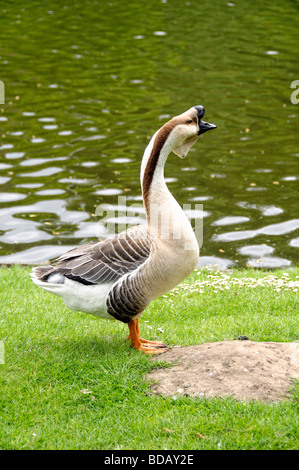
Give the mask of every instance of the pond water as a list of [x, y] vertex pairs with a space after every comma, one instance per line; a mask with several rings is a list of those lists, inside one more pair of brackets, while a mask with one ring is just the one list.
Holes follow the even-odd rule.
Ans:
[[[292, 82], [299, 79], [298, 40], [299, 4], [294, 1], [237, 1], [202, 1], [156, 0], [123, 2], [83, 1], [22, 2], [18, 0], [0, 5], [0, 80], [5, 84], [5, 104], [0, 104], [0, 263], [41, 263], [60, 255], [70, 247], [107, 235], [107, 226], [101, 221], [99, 207], [117, 209], [118, 203], [141, 204], [139, 170], [143, 152], [151, 136], [164, 122], [194, 105], [203, 104], [206, 109], [205, 119], [218, 125], [216, 130], [202, 136], [184, 161], [170, 154], [166, 169], [168, 186], [179, 203], [190, 205], [194, 223], [203, 216], [203, 241], [200, 264], [218, 264], [222, 267], [234, 266], [283, 267], [299, 265], [299, 216], [298, 212], [299, 144], [298, 122], [299, 105], [291, 102]], [[130, 223], [144, 221], [144, 212], [137, 216], [132, 209]]]

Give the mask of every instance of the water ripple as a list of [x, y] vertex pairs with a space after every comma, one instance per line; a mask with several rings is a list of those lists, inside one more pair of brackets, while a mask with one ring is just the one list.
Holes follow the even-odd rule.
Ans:
[[269, 225], [260, 229], [252, 230], [237, 231], [214, 235], [214, 241], [224, 241], [224, 242], [248, 239], [250, 239], [261, 234], [268, 235], [273, 235], [275, 236], [287, 234], [299, 228], [299, 219], [292, 220], [275, 224]]
[[[225, 267], [248, 264], [256, 267], [298, 264], [298, 114], [290, 99], [286, 77], [291, 79], [297, 66], [297, 45], [298, 29], [296, 3], [273, 0], [271, 10], [252, 3], [249, 17], [246, 3], [222, 3], [216, 0], [212, 16], [209, 3], [189, 2], [183, 7], [177, 2], [162, 1], [162, 11], [150, 0], [137, 10], [134, 4], [103, 2], [100, 9], [74, 0], [71, 8], [62, 8], [61, 12], [30, 2], [20, 9], [12, 2], [6, 2], [1, 25], [1, 60], [8, 85], [8, 101], [0, 107], [0, 203], [0, 251], [2, 259], [24, 262], [43, 262], [65, 251], [68, 247], [106, 234], [104, 224], [95, 215], [97, 206], [110, 203], [115, 207], [119, 195], [127, 195], [127, 201], [141, 203], [140, 164], [144, 148], [155, 131], [170, 118], [196, 103], [206, 106], [206, 118], [217, 124], [217, 131], [202, 136], [183, 162], [171, 153], [165, 171], [167, 185], [181, 206], [189, 202], [193, 225], [204, 216], [202, 256], [200, 262]], [[206, 18], [199, 28], [192, 29], [192, 46], [186, 27], [200, 17]], [[199, 77], [209, 85], [201, 87], [195, 103], [194, 83], [198, 84]], [[145, 216], [129, 212], [131, 223]], [[165, 7], [170, 20], [165, 24]], [[209, 43], [211, 36], [213, 40], [212, 51]]]

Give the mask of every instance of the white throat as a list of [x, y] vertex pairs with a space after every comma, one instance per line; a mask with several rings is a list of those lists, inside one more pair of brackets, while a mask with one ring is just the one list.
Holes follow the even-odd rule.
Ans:
[[[148, 226], [152, 234], [165, 241], [178, 246], [182, 245], [192, 247], [187, 249], [198, 251], [198, 246], [194, 232], [187, 216], [169, 190], [165, 182], [164, 175], [164, 168], [167, 158], [171, 151], [173, 143], [170, 135], [161, 149], [151, 179], [150, 189], [148, 193], [143, 195], [147, 218]], [[152, 154], [155, 144], [156, 136], [159, 131], [157, 131], [152, 138], [145, 151], [142, 160], [140, 177], [142, 190], [144, 187], [144, 182], [148, 177], [147, 173], [150, 168], [149, 161], [153, 156]]]
[[[148, 204], [158, 203], [165, 199], [166, 195], [171, 197], [173, 200], [173, 197], [169, 191], [166, 185], [164, 177], [164, 167], [168, 156], [171, 151], [171, 142], [166, 142], [160, 152], [154, 172], [152, 176], [151, 184], [151, 188], [148, 197]], [[146, 177], [147, 166], [152, 153], [156, 137], [159, 131], [157, 131], [153, 136], [150, 141], [144, 153], [141, 165], [140, 177], [141, 187], [143, 189], [143, 184]], [[161, 192], [164, 197], [160, 201]], [[147, 207], [147, 201], [144, 200], [145, 207]]]

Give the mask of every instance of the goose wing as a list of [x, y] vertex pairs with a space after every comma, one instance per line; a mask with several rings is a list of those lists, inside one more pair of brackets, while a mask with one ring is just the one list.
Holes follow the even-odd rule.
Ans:
[[111, 238], [98, 242], [85, 244], [69, 251], [65, 254], [58, 258], [57, 263], [52, 273], [58, 272], [68, 278], [89, 285], [110, 282], [114, 282], [125, 274], [134, 270], [148, 259], [150, 253], [152, 240], [147, 230], [146, 226], [137, 226], [127, 230]]

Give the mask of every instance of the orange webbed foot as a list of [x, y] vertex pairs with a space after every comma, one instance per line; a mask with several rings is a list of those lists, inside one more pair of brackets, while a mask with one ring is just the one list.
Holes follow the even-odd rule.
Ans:
[[131, 320], [128, 324], [129, 329], [130, 333], [126, 339], [131, 341], [131, 346], [140, 351], [146, 354], [160, 354], [165, 352], [169, 350], [169, 349], [163, 342], [159, 341], [154, 341], [146, 340], [140, 337], [140, 333], [139, 328], [138, 319], [134, 320]]

